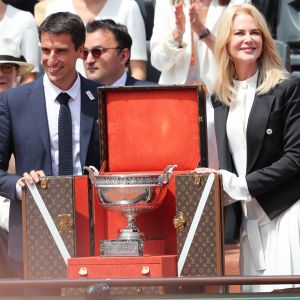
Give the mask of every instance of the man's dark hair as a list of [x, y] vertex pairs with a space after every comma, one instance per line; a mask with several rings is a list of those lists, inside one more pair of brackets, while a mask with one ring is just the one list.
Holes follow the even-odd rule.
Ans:
[[58, 34], [56, 35], [63, 34], [68, 34], [70, 35], [75, 47], [75, 50], [78, 50], [79, 47], [84, 44], [85, 40], [85, 27], [83, 22], [80, 17], [74, 14], [67, 12], [57, 12], [59, 13], [54, 13], [48, 16], [38, 28], [39, 34], [39, 39], [41, 39], [41, 34], [43, 33]]
[[87, 23], [86, 28], [86, 33], [90, 33], [94, 32], [98, 30], [107, 30], [111, 32], [114, 36], [118, 44], [118, 48], [121, 50], [127, 48], [130, 52], [132, 44], [132, 39], [128, 32], [127, 27], [124, 25], [117, 23], [111, 19], [104, 19], [102, 20], [94, 20]]

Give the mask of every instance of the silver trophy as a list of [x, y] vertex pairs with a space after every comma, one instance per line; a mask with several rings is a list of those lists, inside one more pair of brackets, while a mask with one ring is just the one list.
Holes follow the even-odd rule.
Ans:
[[167, 191], [167, 187], [173, 174], [173, 171], [178, 165], [168, 165], [161, 174], [147, 173], [131, 173], [104, 175], [99, 173], [95, 167], [85, 167], [88, 171], [92, 184], [96, 187], [102, 206], [106, 209], [113, 211], [119, 212], [127, 218], [127, 226], [120, 230], [120, 234], [117, 240], [140, 240], [141, 238], [138, 227], [136, 225], [136, 217], [140, 214], [152, 211], [160, 206], [164, 199]]

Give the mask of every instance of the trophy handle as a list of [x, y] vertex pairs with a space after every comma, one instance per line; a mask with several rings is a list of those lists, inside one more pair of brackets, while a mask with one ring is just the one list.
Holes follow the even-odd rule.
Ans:
[[88, 171], [89, 175], [89, 177], [92, 183], [95, 184], [96, 182], [96, 176], [100, 175], [99, 174], [99, 171], [93, 166], [84, 166], [84, 169]]
[[173, 173], [173, 170], [178, 166], [176, 165], [167, 165], [163, 171], [162, 175], [161, 176], [161, 180], [162, 184], [167, 184], [169, 183]]

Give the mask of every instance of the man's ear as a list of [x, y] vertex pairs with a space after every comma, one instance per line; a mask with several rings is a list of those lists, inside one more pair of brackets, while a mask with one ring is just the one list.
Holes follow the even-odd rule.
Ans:
[[83, 59], [83, 55], [84, 45], [83, 43], [78, 49], [77, 52], [78, 50], [78, 58], [79, 58]]
[[127, 65], [129, 63], [130, 57], [130, 50], [128, 48], [124, 48], [123, 50], [122, 48], [121, 57], [121, 62], [125, 65]]

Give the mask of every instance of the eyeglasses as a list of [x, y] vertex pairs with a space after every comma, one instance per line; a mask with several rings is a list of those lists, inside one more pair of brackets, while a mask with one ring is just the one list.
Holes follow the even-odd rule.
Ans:
[[108, 50], [113, 49], [120, 49], [120, 47], [108, 48], [96, 47], [94, 48], [90, 50], [89, 51], [86, 47], [83, 51], [83, 58], [84, 60], [87, 59], [88, 54], [91, 53], [94, 58], [97, 59], [105, 52]]
[[17, 70], [18, 66], [19, 65], [13, 64], [0, 64], [0, 69], [3, 74], [10, 74], [14, 69], [15, 67]]

